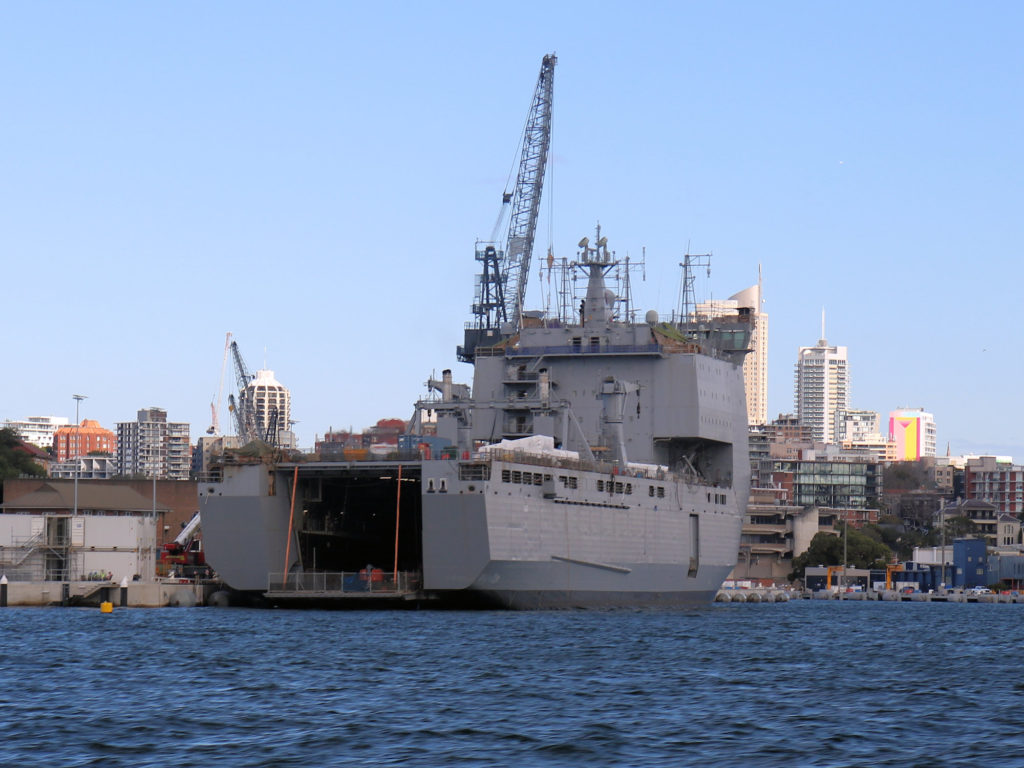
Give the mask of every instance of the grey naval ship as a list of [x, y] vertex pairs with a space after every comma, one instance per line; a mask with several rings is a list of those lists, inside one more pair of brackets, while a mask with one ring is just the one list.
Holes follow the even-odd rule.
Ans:
[[532, 608], [695, 605], [709, 603], [736, 561], [749, 487], [745, 394], [741, 364], [751, 332], [749, 315], [708, 319], [686, 311], [663, 323], [652, 309], [639, 322], [630, 307], [629, 260], [619, 261], [598, 229], [594, 244], [584, 237], [572, 262], [547, 258], [548, 273], [561, 275], [557, 312], [521, 312], [549, 136], [553, 55], [545, 57], [523, 143], [521, 167], [511, 202], [510, 231], [502, 247], [478, 243], [476, 258], [480, 264], [473, 313], [457, 357], [474, 366], [472, 387], [454, 381], [450, 369], [431, 381], [393, 455], [374, 457], [350, 450], [332, 459], [225, 453], [216, 481], [199, 484], [205, 557], [231, 591], [218, 599], [253, 597], [270, 603], [342, 607], [388, 605]]
[[584, 240], [573, 267], [587, 273], [586, 295], [572, 324], [526, 313], [519, 334], [490, 346], [472, 329], [459, 353], [474, 363], [473, 388], [453, 382], [450, 370], [429, 384], [431, 396], [419, 402], [411, 455], [365, 461], [225, 461], [221, 481], [202, 486], [201, 513], [207, 559], [232, 589], [258, 593], [275, 602], [368, 604], [365, 598], [516, 608], [708, 604], [736, 561], [749, 481], [744, 385], [740, 363], [750, 335], [743, 315], [703, 324], [660, 323], [653, 311], [640, 323], [615, 318], [616, 295], [606, 287], [605, 274], [617, 264], [602, 237], [594, 247]]

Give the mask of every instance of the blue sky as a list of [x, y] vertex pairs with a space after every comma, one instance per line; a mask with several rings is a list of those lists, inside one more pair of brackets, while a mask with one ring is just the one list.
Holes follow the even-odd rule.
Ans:
[[[647, 253], [647, 282], [633, 286], [637, 305], [667, 313], [678, 303], [679, 261], [686, 250], [715, 255], [704, 295], [721, 299], [755, 282], [761, 264], [770, 323], [769, 413], [790, 412], [797, 347], [816, 343], [824, 306], [829, 342], [849, 347], [854, 407], [887, 412], [901, 406], [923, 407], [935, 414], [941, 451], [1024, 455], [1018, 308], [1021, 283], [1024, 49], [1018, 43], [1024, 9], [1019, 3], [646, 3], [636, 10], [623, 3], [7, 3], [0, 6], [0, 245], [6, 330], [1, 339], [0, 418], [74, 414], [73, 393], [87, 394], [80, 414], [111, 427], [154, 405], [203, 434], [218, 389], [225, 333], [233, 332], [251, 368], [268, 366], [291, 391], [301, 446], [331, 427], [366, 427], [383, 417], [409, 417], [429, 375], [450, 366], [467, 382], [472, 370], [454, 360], [472, 297], [474, 240], [490, 236], [544, 53], [557, 52], [551, 182], [546, 189], [536, 251], [568, 256], [598, 220], [618, 255]], [[541, 301], [534, 268], [527, 303]]]

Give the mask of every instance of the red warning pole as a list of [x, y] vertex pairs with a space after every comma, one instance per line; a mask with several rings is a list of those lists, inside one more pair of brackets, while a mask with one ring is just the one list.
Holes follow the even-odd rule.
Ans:
[[290, 556], [290, 546], [293, 529], [294, 510], [296, 497], [298, 475], [299, 467], [295, 466], [294, 471], [288, 531], [288, 537], [286, 543], [286, 550], [284, 566], [283, 586], [287, 585]]
[[393, 577], [396, 592], [398, 588], [398, 561], [399, 539], [400, 505], [402, 474], [402, 465], [398, 464], [397, 481], [396, 504], [396, 522], [395, 541], [394, 560]]

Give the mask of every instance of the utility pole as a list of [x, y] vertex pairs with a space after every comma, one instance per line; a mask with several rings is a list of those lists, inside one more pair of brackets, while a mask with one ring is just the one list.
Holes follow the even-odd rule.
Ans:
[[843, 599], [843, 595], [847, 582], [847, 578], [848, 559], [847, 555], [848, 533], [849, 520], [848, 519], [848, 510], [844, 515], [844, 546], [842, 580], [843, 590], [840, 595], [840, 599]]

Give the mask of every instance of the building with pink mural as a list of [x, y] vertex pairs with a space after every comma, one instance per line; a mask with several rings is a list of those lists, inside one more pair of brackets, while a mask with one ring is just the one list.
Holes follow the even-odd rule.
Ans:
[[933, 415], [921, 409], [905, 409], [890, 411], [889, 426], [889, 437], [896, 445], [895, 458], [900, 461], [915, 461], [923, 457], [934, 457], [936, 453], [936, 429]]

